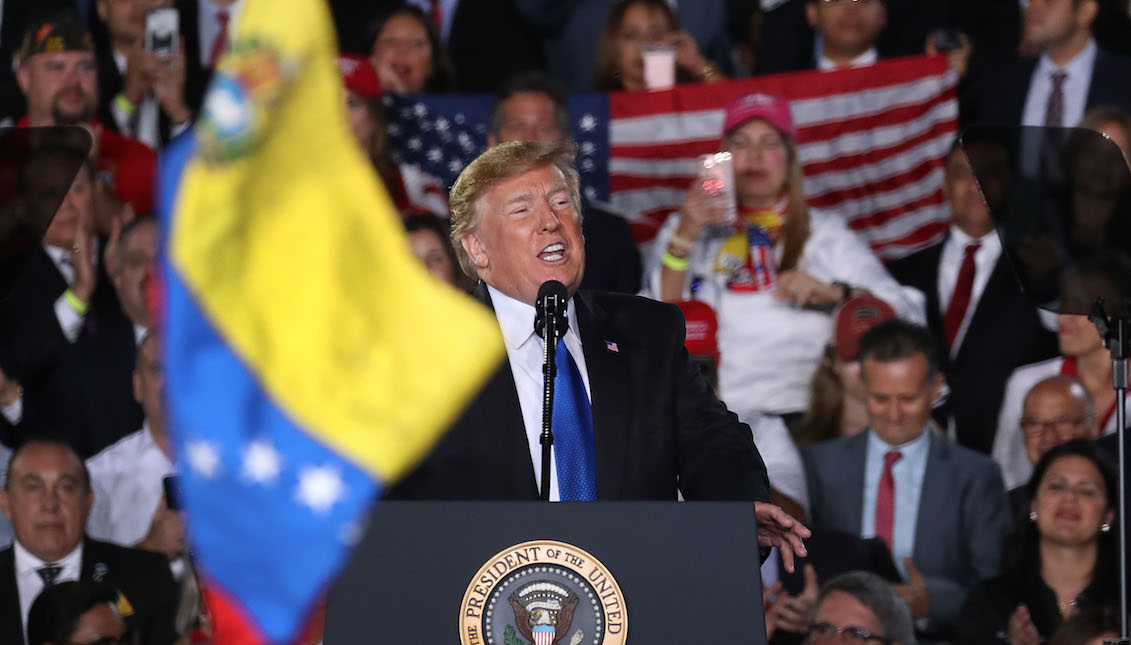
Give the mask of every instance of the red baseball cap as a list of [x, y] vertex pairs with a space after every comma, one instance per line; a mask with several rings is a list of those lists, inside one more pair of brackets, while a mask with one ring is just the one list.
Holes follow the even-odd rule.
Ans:
[[697, 356], [706, 356], [712, 358], [717, 369], [720, 356], [717, 343], [717, 335], [718, 323], [716, 314], [712, 307], [700, 301], [686, 300], [674, 302], [683, 312], [686, 323], [686, 331], [685, 346], [690, 355]]
[[338, 67], [345, 85], [348, 90], [365, 99], [382, 97], [382, 91], [377, 73], [367, 58], [354, 54], [340, 54], [337, 59]]
[[838, 357], [845, 361], [851, 361], [857, 358], [860, 339], [866, 332], [879, 323], [896, 318], [896, 314], [892, 307], [882, 300], [870, 294], [862, 293], [851, 297], [839, 306], [835, 313], [835, 349]]
[[727, 107], [725, 113], [723, 132], [724, 136], [751, 120], [757, 118], [764, 119], [780, 131], [792, 137], [796, 137], [796, 130], [792, 118], [789, 101], [781, 97], [763, 93], [753, 93], [741, 96], [731, 102]]

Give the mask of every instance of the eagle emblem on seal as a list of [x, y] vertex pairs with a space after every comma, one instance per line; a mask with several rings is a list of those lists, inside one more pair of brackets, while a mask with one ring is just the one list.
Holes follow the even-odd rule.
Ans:
[[577, 629], [568, 641], [564, 640], [570, 629], [574, 613], [579, 601], [578, 596], [559, 584], [545, 581], [533, 581], [520, 588], [508, 597], [514, 613], [515, 625], [519, 633], [532, 645], [578, 645], [584, 638], [583, 630]]

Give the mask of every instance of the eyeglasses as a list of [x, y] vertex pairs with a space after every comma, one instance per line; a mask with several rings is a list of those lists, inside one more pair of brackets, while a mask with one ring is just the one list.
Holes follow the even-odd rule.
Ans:
[[1067, 433], [1073, 431], [1086, 420], [1085, 416], [1079, 415], [1069, 416], [1065, 415], [1056, 417], [1051, 419], [1043, 419], [1032, 417], [1025, 417], [1021, 419], [1020, 424], [1024, 432], [1029, 433], [1042, 432], [1049, 428], [1053, 429], [1059, 433]]
[[883, 645], [892, 645], [893, 640], [885, 636], [875, 635], [860, 627], [852, 625], [838, 628], [828, 623], [814, 623], [809, 626], [807, 636], [807, 643], [827, 643], [834, 642], [838, 637], [843, 642], [859, 645], [875, 640]]

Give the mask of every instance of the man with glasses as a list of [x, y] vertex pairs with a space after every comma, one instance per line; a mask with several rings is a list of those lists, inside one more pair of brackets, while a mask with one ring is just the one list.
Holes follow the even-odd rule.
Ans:
[[29, 645], [126, 645], [133, 642], [130, 638], [119, 608], [119, 594], [114, 588], [104, 583], [83, 581], [73, 581], [62, 583], [46, 588], [36, 599], [31, 608], [28, 621]]
[[819, 593], [813, 621], [808, 630], [807, 644], [814, 645], [845, 643], [852, 645], [917, 645], [910, 614], [905, 603], [889, 584], [874, 574], [863, 572], [851, 572], [837, 577], [828, 582]]
[[[1041, 380], [1029, 390], [1025, 397], [1020, 425], [1029, 462], [1034, 465], [1051, 448], [1077, 438], [1095, 439], [1099, 436], [1094, 429], [1095, 412], [1093, 402], [1086, 388], [1077, 378], [1059, 374]], [[1009, 491], [1010, 502], [1015, 518], [1020, 513], [1028, 511], [1027, 481]]]

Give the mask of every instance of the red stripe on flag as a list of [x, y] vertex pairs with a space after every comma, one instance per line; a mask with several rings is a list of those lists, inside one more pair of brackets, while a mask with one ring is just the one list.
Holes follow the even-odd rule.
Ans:
[[879, 227], [892, 221], [904, 215], [926, 207], [940, 205], [946, 201], [941, 191], [936, 191], [931, 194], [922, 198], [905, 203], [898, 206], [850, 219], [848, 225], [852, 230], [861, 231]]
[[846, 188], [829, 191], [809, 198], [811, 205], [823, 208], [834, 208], [839, 204], [845, 201], [867, 198], [882, 193], [896, 190], [921, 179], [935, 169], [944, 166], [944, 159], [933, 158], [923, 162], [908, 170], [873, 182], [861, 182]]
[[893, 259], [904, 256], [929, 245], [937, 240], [949, 227], [949, 221], [938, 221], [923, 225], [907, 235], [903, 237], [888, 241], [873, 247], [880, 256], [886, 259]]
[[718, 151], [719, 143], [717, 139], [687, 141], [676, 143], [664, 143], [636, 145], [611, 145], [610, 150], [610, 156], [613, 160], [618, 158], [652, 160], [662, 160], [694, 157], [701, 154], [708, 154]]
[[229, 595], [211, 584], [207, 584], [201, 581], [201, 592], [209, 614], [212, 630], [212, 642], [227, 645], [265, 645], [267, 640]]
[[653, 177], [619, 174], [611, 174], [610, 179], [610, 190], [615, 193], [620, 191], [659, 188], [669, 188], [681, 190], [688, 189], [694, 177], [690, 176], [660, 177]]
[[[899, 142], [893, 146], [885, 148], [873, 148], [860, 154], [846, 155], [808, 163], [804, 167], [805, 175], [810, 176], [816, 176], [823, 173], [833, 171], [841, 171], [868, 164], [875, 164], [913, 149], [942, 135], [956, 132], [956, 125], [954, 121], [937, 122], [933, 127], [919, 135]], [[937, 158], [945, 160], [946, 153], [944, 152]]]
[[[857, 131], [863, 131], [894, 126], [911, 122], [924, 117], [933, 109], [949, 100], [954, 92], [948, 92], [920, 103], [890, 109], [866, 116], [824, 123], [799, 129], [798, 140], [801, 144], [835, 138]], [[957, 120], [952, 117], [938, 122], [935, 127], [942, 125], [948, 126], [951, 131], [957, 131]]]

